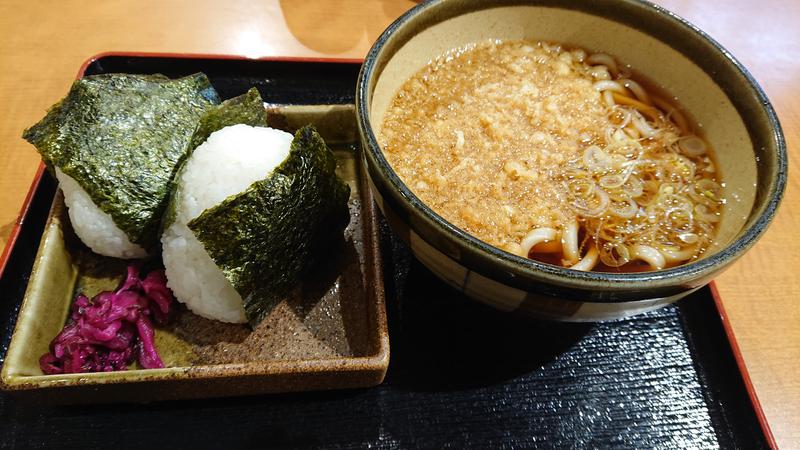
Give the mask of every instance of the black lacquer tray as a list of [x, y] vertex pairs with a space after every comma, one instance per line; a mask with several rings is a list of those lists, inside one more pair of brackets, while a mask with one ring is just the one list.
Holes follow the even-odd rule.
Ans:
[[[377, 448], [514, 447], [758, 448], [768, 446], [772, 440], [735, 347], [711, 288], [705, 287], [676, 305], [629, 319], [597, 324], [569, 324], [539, 321], [493, 310], [470, 301], [444, 285], [414, 259], [384, 223], [380, 225], [392, 354], [386, 382], [379, 387], [357, 390], [134, 404], [56, 406], [48, 397], [0, 393], [0, 448], [133, 446], [138, 447], [276, 447]], [[352, 103], [359, 62], [304, 59], [256, 60], [209, 56], [118, 54], [101, 55], [90, 60], [78, 75], [114, 72], [161, 73], [175, 77], [203, 70], [225, 99], [245, 92], [251, 86], [257, 86], [266, 102], [297, 104]], [[33, 186], [18, 229], [13, 232], [0, 285], [0, 364], [6, 351], [57, 183], [45, 172]]]

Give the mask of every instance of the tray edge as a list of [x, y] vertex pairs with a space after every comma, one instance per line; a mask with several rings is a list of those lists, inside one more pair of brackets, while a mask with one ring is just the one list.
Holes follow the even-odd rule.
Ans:
[[751, 379], [742, 354], [720, 295], [714, 280], [708, 284], [714, 304], [717, 311], [729, 345], [741, 377], [751, 405], [755, 413], [761, 429], [765, 437], [770, 448], [777, 449], [777, 444], [763, 409], [759, 400], [754, 386]]

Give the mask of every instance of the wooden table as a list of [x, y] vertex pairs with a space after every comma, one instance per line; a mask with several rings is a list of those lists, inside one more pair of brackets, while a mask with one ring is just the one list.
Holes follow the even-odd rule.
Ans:
[[[253, 57], [274, 56], [302, 56], [363, 58], [375, 38], [394, 19], [416, 3], [410, 1], [316, 0], [303, 1], [281, 0], [233, 0], [223, 3], [210, 1], [172, 1], [147, 4], [127, 0], [86, 3], [73, 0], [37, 2], [6, 0], [0, 6], [0, 248], [4, 247], [39, 161], [39, 156], [20, 136], [23, 129], [39, 120], [50, 105], [63, 96], [81, 63], [90, 55], [111, 50], [237, 54]], [[765, 89], [778, 112], [788, 142], [790, 159], [789, 187], [780, 210], [769, 232], [754, 248], [716, 281], [760, 401], [779, 445], [786, 448], [800, 445], [800, 244], [796, 235], [800, 227], [800, 152], [800, 67], [800, 3], [795, 0], [727, 1], [662, 0], [658, 2], [702, 28], [740, 59]]]

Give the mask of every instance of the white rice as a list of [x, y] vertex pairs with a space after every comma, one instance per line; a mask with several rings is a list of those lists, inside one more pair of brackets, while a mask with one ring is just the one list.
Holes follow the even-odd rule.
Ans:
[[87, 192], [78, 184], [76, 180], [56, 168], [56, 176], [64, 195], [64, 199], [73, 229], [79, 238], [96, 253], [107, 256], [126, 259], [142, 258], [147, 256], [146, 251], [138, 245], [131, 242], [125, 232], [118, 228], [111, 217], [94, 204]]
[[242, 299], [227, 280], [186, 224], [207, 209], [220, 203], [229, 196], [242, 192], [254, 182], [266, 178], [288, 155], [293, 136], [285, 132], [269, 128], [234, 125], [222, 129], [210, 135], [206, 142], [197, 147], [186, 163], [179, 180], [178, 196], [170, 201], [176, 202], [176, 219], [164, 232], [161, 238], [163, 249], [163, 260], [169, 285], [178, 300], [186, 304], [189, 309], [200, 316], [225, 322], [242, 323], [246, 321]]

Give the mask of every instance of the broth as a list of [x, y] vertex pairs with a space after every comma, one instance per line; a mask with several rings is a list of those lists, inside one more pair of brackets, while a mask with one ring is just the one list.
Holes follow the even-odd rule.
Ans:
[[443, 218], [485, 242], [515, 254], [579, 270], [639, 271], [665, 268], [698, 258], [712, 241], [724, 201], [711, 151], [678, 109], [631, 78], [611, 56], [534, 41], [486, 41], [449, 52], [428, 64], [401, 87], [387, 110], [379, 139], [389, 163], [411, 191]]

